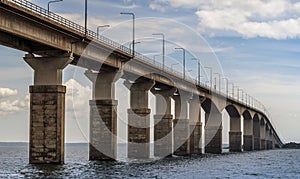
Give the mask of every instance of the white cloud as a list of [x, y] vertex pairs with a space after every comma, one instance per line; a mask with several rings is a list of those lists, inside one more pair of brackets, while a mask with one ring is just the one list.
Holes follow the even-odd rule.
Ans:
[[17, 95], [18, 91], [16, 90], [11, 89], [7, 88], [0, 88], [0, 97], [5, 97]]
[[[167, 5], [177, 8], [182, 7], [193, 9], [198, 9], [196, 13], [199, 19], [199, 31], [211, 33], [214, 31], [218, 31], [217, 35], [231, 34], [231, 35], [236, 34], [248, 38], [261, 37], [279, 39], [300, 38], [300, 31], [298, 30], [300, 26], [300, 18], [298, 18], [300, 7], [300, 3], [287, 0], [263, 0], [241, 1], [237, 0], [219, 1], [193, 0], [188, 1], [182, 0], [156, 0], [149, 5], [152, 7]], [[220, 30], [224, 32], [220, 34]]]
[[22, 99], [14, 100], [8, 100], [0, 101], [0, 116], [11, 114], [16, 113], [14, 112], [19, 112], [24, 111], [28, 109], [29, 109], [29, 94]]

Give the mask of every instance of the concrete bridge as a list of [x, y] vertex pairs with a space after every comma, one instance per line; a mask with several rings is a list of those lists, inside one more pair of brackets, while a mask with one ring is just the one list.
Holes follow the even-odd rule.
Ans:
[[[147, 58], [137, 53], [132, 60], [131, 50], [117, 43], [95, 33], [77, 24], [59, 16], [25, 0], [0, 0], [0, 44], [29, 53], [23, 58], [34, 71], [34, 83], [30, 88], [30, 163], [64, 163], [64, 145], [65, 99], [66, 87], [62, 85], [62, 71], [68, 65], [74, 65], [88, 69], [84, 73], [93, 84], [93, 97], [90, 101], [90, 139], [89, 156], [91, 160], [116, 160], [117, 142], [117, 107], [118, 103], [115, 99], [115, 82], [121, 78], [125, 79], [124, 85], [130, 90], [130, 109], [128, 109], [128, 158], [149, 158], [150, 128], [150, 112], [148, 98], [148, 92], [153, 93], [156, 97], [156, 108], [154, 134], [154, 155], [161, 157], [172, 155], [182, 155], [201, 154], [202, 129], [204, 128], [205, 138], [205, 153], [222, 153], [222, 112], [225, 108], [230, 117], [230, 129], [229, 134], [230, 150], [235, 152], [272, 149], [283, 145], [266, 113], [252, 104], [234, 98], [201, 84], [190, 78], [183, 78], [181, 74], [175, 73], [167, 68], [163, 70], [154, 64]], [[175, 117], [171, 113], [171, 99], [175, 100]], [[205, 125], [201, 124], [201, 107], [205, 112]], [[240, 126], [243, 119], [244, 126]]]

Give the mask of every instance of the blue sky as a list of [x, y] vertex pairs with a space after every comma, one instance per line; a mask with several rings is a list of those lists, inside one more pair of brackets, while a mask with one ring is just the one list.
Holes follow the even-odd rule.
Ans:
[[[192, 54], [200, 58], [203, 66], [213, 66], [231, 81], [262, 102], [268, 109], [273, 117], [272, 120], [283, 140], [300, 142], [299, 121], [300, 113], [299, 109], [300, 103], [300, 58], [300, 3], [292, 0], [255, 0], [248, 2], [235, 0], [221, 1], [193, 0], [117, 0], [113, 1], [105, 0], [89, 0], [89, 28], [95, 30], [97, 25], [110, 24], [111, 27], [102, 32], [102, 34], [122, 44], [128, 44], [131, 39], [131, 23], [129, 16], [121, 16], [119, 12], [135, 12], [137, 19], [137, 37], [142, 43], [137, 45], [137, 50], [151, 58], [153, 54], [159, 54], [161, 48], [159, 40], [151, 38], [151, 33], [160, 32], [165, 33], [167, 40], [167, 49], [168, 59], [166, 63], [168, 67], [177, 62], [181, 62], [181, 59], [175, 57], [181, 53], [174, 50], [175, 44], [189, 49], [188, 58], [192, 58]], [[28, 141], [28, 120], [29, 116], [28, 103], [28, 86], [32, 84], [32, 71], [22, 59], [24, 53], [1, 46], [0, 97], [0, 141]], [[87, 125], [85, 120], [72, 120], [76, 115], [76, 118], [84, 118], [88, 112], [88, 101], [80, 103], [72, 104], [71, 99], [67, 101], [67, 141], [79, 141], [86, 140], [86, 131]], [[65, 0], [51, 5], [52, 11], [83, 25], [84, 0]], [[64, 82], [87, 96], [77, 96], [82, 101], [90, 96], [90, 83], [81, 74], [84, 70], [69, 66], [64, 73]], [[195, 78], [197, 70], [195, 62], [188, 61], [187, 68], [194, 70], [189, 74]], [[31, 0], [42, 7], [47, 7], [47, 1]], [[82, 106], [86, 106], [86, 110], [78, 111]], [[176, 66], [177, 72], [181, 70], [180, 66]], [[123, 87], [118, 94], [123, 94]]]

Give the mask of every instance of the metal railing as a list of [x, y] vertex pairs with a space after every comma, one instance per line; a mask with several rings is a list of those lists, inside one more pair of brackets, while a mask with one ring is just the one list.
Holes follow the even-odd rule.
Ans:
[[[116, 42], [93, 31], [88, 29], [87, 30], [82, 26], [63, 17], [45, 9], [41, 7], [26, 0], [8, 0], [6, 1], [11, 2], [40, 16], [50, 20], [68, 28], [79, 33], [83, 36], [87, 35], [87, 36], [97, 40], [102, 43], [112, 48], [113, 49], [117, 49], [125, 53], [130, 57], [132, 50], [129, 48]], [[187, 77], [183, 79], [183, 74], [179, 72], [174, 70], [167, 66], [164, 66], [164, 72], [182, 79], [197, 85], [197, 84], [211, 91], [227, 97], [228, 98], [236, 101], [246, 106], [251, 107], [258, 110], [262, 112], [270, 119], [272, 118], [266, 108], [262, 105], [258, 103], [253, 105], [248, 104], [234, 96], [230, 95], [224, 93], [219, 90], [213, 89], [213, 87], [207, 85], [194, 79], [187, 76]], [[153, 63], [153, 60], [135, 51], [135, 60], [143, 61], [153, 65], [159, 69], [162, 69], [162, 63], [158, 62]]]

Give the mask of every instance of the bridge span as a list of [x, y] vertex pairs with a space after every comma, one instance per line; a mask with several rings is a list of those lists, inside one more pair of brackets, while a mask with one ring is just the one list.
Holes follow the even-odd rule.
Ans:
[[[124, 85], [130, 90], [130, 109], [128, 109], [128, 158], [148, 158], [150, 153], [150, 112], [148, 98], [148, 92], [153, 93], [156, 97], [156, 108], [154, 134], [154, 156], [163, 157], [173, 155], [202, 154], [201, 137], [203, 128], [205, 135], [205, 153], [222, 153], [222, 112], [225, 108], [230, 117], [230, 125], [229, 138], [230, 150], [235, 152], [272, 149], [283, 145], [266, 112], [249, 102], [245, 102], [216, 90], [166, 68], [162, 69], [146, 57], [138, 53], [133, 56], [130, 49], [96, 33], [60, 16], [46, 10], [26, 0], [0, 0], [0, 44], [12, 48], [27, 52], [24, 59], [34, 71], [34, 83], [30, 88], [30, 163], [64, 163], [64, 145], [65, 99], [66, 87], [62, 85], [62, 73], [64, 68], [69, 65], [75, 65], [87, 69], [85, 74], [93, 84], [93, 97], [90, 101], [90, 135], [89, 156], [90, 160], [115, 160], [117, 149], [117, 107], [118, 103], [115, 99], [115, 82], [121, 78], [125, 79]], [[175, 100], [175, 115], [171, 115], [171, 99]], [[201, 124], [201, 107], [205, 112], [205, 125]], [[244, 126], [240, 126], [242, 118]]]

